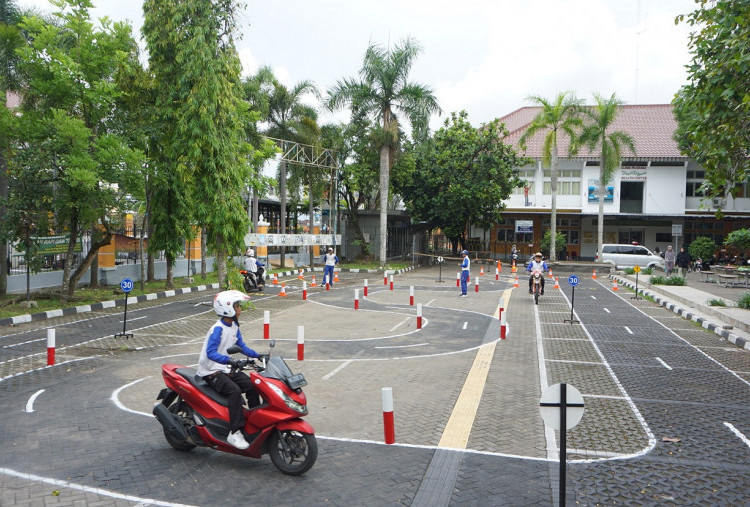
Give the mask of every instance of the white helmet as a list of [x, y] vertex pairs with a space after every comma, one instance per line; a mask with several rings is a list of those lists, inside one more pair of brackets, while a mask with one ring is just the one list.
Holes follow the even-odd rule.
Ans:
[[254, 256], [254, 250], [252, 248], [248, 248], [245, 253], [246, 256], [250, 257]]
[[214, 309], [218, 316], [235, 317], [234, 303], [245, 301], [250, 299], [250, 297], [238, 290], [227, 290], [217, 294], [214, 299]]

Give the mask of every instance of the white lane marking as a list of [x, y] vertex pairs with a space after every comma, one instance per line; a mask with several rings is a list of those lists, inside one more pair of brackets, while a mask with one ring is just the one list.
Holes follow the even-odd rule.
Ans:
[[632, 330], [627, 326], [624, 326], [625, 330], [630, 334], [634, 334]]
[[[337, 373], [347, 366], [352, 363], [353, 359], [350, 359], [345, 361], [340, 365], [326, 375], [321, 378], [324, 380], [328, 380]], [[354, 358], [362, 354], [365, 350], [361, 350], [354, 354]]]
[[0, 474], [11, 476], [30, 481], [39, 482], [51, 485], [86, 492], [112, 498], [149, 505], [153, 505], [175, 507], [191, 507], [187, 504], [181, 504], [177, 503], [160, 501], [148, 498], [140, 497], [112, 492], [111, 490], [82, 485], [63, 480], [56, 479], [20, 472], [6, 468], [0, 468]]
[[21, 346], [38, 342], [46, 341], [46, 338], [39, 338], [41, 339], [36, 339], [24, 342], [13, 344], [8, 345], [4, 345], [2, 348], [4, 349], [9, 348]]
[[114, 391], [110, 398], [117, 407], [127, 412], [140, 415], [144, 415], [150, 417], [154, 416], [151, 414], [133, 410], [128, 408], [123, 404], [119, 400], [119, 395], [121, 391], [151, 377], [152, 376], [149, 376], [136, 380], [122, 386]]
[[41, 389], [32, 395], [27, 402], [25, 409], [25, 412], [30, 413], [34, 412], [33, 406], [34, 402], [38, 396], [40, 396], [45, 390], [46, 389]]
[[467, 329], [468, 324], [469, 323], [465, 321], [462, 328], [463, 330]]
[[750, 447], [750, 439], [743, 434], [735, 427], [730, 423], [728, 422], [724, 422], [724, 425], [730, 429], [743, 443], [749, 447]]
[[379, 346], [373, 347], [376, 349], [394, 349], [407, 348], [424, 346], [429, 345], [429, 342], [424, 342], [424, 343], [405, 345], [383, 346]]
[[596, 300], [596, 297], [592, 295], [591, 298], [595, 300]]
[[402, 321], [397, 324], [390, 329], [389, 328], [389, 332], [393, 332], [394, 331], [407, 322], [413, 318], [411, 317], [407, 317]]
[[664, 361], [659, 357], [656, 357], [657, 361], [659, 361], [665, 368], [669, 370], [673, 370], [674, 369], [670, 366]]
[[[139, 317], [133, 318], [128, 319], [128, 321], [134, 321], [144, 319], [149, 317], [147, 316], [143, 316]], [[123, 322], [123, 320], [120, 320], [120, 322]]]
[[426, 306], [430, 306], [430, 304], [431, 304], [437, 299], [433, 299], [431, 300], [424, 305], [426, 308]]
[[[538, 309], [538, 305], [534, 305], [535, 325], [535, 330], [537, 345], [538, 366], [541, 392], [549, 386], [545, 362], [546, 360], [544, 352], [543, 339]], [[559, 460], [559, 453], [556, 441], [555, 431], [550, 425], [544, 424], [544, 432], [546, 444], [547, 460], [552, 461]]]
[[602, 309], [607, 313], [611, 313], [609, 309], [605, 307], [605, 308]]

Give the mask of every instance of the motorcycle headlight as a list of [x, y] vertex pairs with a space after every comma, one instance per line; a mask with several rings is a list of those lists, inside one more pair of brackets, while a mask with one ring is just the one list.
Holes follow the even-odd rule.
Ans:
[[287, 395], [281, 388], [274, 384], [269, 382], [268, 384], [271, 389], [282, 399], [289, 408], [303, 415], [307, 414], [307, 410], [306, 406], [297, 402]]

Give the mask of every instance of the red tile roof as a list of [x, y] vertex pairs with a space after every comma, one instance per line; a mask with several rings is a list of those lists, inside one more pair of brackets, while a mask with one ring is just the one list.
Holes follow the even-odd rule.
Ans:
[[[673, 106], [669, 104], [658, 104], [656, 105], [623, 105], [612, 125], [612, 131], [622, 131], [627, 133], [634, 139], [636, 154], [631, 154], [628, 149], [623, 154], [623, 159], [669, 159], [688, 160], [681, 154], [676, 142], [671, 138], [678, 126], [673, 114]], [[518, 140], [536, 115], [541, 111], [541, 107], [523, 107], [499, 119], [505, 124], [510, 134], [504, 140], [518, 147]], [[538, 131], [527, 143], [527, 152], [518, 152], [532, 158], [542, 158], [543, 141], [546, 131]], [[558, 152], [561, 158], [568, 158], [569, 139], [564, 134], [558, 138]], [[593, 153], [584, 147], [575, 158], [598, 159], [598, 152]]]

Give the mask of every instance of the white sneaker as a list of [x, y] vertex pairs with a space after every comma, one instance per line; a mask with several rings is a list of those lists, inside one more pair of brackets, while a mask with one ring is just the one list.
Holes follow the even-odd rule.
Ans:
[[231, 434], [230, 432], [227, 438], [227, 442], [231, 445], [238, 449], [243, 450], [249, 448], [249, 443], [245, 439], [239, 430]]

